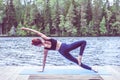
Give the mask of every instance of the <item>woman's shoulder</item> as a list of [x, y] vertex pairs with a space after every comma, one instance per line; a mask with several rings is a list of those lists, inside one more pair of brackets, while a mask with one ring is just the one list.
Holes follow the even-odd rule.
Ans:
[[44, 40], [47, 41], [56, 42], [59, 41], [53, 38], [49, 38], [49, 39]]

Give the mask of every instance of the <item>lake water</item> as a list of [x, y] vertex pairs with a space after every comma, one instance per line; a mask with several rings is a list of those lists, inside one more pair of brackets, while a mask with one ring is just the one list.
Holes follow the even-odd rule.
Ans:
[[[106, 65], [115, 65], [120, 66], [120, 37], [52, 37], [65, 43], [71, 43], [80, 40], [85, 40], [87, 41], [87, 45], [85, 50], [84, 53], [83, 57], [82, 62], [88, 65], [93, 66], [97, 65], [101, 66]], [[43, 53], [43, 47], [36, 47], [31, 45], [31, 40], [36, 37], [0, 37], [0, 66], [29, 66], [34, 65], [38, 66], [42, 65]], [[70, 65], [77, 65], [69, 61], [62, 56], [56, 51], [49, 51], [48, 58], [47, 56], [47, 61], [46, 65], [53, 65], [57, 66]], [[74, 56], [77, 57], [79, 52], [79, 49], [75, 49], [77, 50], [74, 50], [70, 53]]]

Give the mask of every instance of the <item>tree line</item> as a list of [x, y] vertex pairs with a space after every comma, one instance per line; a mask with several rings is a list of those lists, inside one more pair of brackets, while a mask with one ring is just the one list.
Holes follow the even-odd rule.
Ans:
[[23, 27], [31, 28], [39, 31], [49, 36], [119, 36], [120, 34], [120, 0], [113, 0], [112, 4], [109, 0], [21, 0], [0, 0], [0, 33], [1, 35], [18, 36], [36, 36], [36, 35], [30, 32], [21, 31], [20, 28]]

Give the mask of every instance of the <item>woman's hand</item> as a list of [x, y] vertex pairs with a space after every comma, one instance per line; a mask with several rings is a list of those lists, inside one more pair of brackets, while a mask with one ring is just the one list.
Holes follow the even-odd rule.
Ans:
[[78, 60], [78, 64], [81, 65], [82, 56], [80, 54], [77, 59]]
[[49, 37], [48, 37], [44, 34], [40, 32], [33, 29], [22, 27], [21, 30], [29, 31], [35, 33], [36, 34], [45, 40], [47, 40], [51, 38]]

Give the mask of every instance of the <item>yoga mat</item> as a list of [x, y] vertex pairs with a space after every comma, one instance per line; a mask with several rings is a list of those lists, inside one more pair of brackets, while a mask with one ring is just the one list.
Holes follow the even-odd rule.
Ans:
[[83, 69], [79, 68], [81, 69], [74, 68], [76, 69], [55, 69], [57, 68], [53, 69], [47, 68], [43, 71], [45, 72], [40, 72], [40, 70], [38, 69], [25, 69], [19, 74], [22, 75], [26, 75], [39, 74], [53, 74], [60, 75], [58, 74], [63, 75], [99, 75], [97, 74], [102, 75], [110, 75], [110, 73], [109, 73], [105, 70], [100, 69], [102, 70], [98, 70], [98, 73], [95, 73], [94, 71]]

